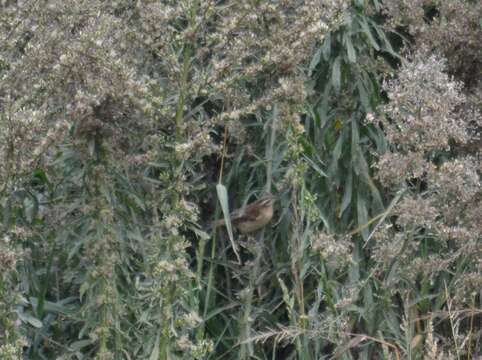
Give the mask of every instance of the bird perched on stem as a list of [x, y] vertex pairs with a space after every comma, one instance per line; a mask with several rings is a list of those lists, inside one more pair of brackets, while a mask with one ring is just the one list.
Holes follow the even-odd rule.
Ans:
[[[249, 204], [242, 208], [233, 211], [230, 215], [231, 222], [242, 234], [250, 233], [260, 229], [267, 225], [271, 220], [273, 216], [273, 204], [275, 199], [272, 194], [266, 194], [258, 200]], [[213, 222], [212, 227], [214, 228], [225, 225], [225, 219], [221, 219]]]

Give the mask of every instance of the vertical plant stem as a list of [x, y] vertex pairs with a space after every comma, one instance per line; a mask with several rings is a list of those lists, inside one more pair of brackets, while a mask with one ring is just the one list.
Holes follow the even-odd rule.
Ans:
[[[256, 255], [252, 269], [249, 278], [249, 283], [241, 325], [241, 338], [240, 359], [249, 359], [253, 354], [253, 345], [247, 342], [252, 331], [251, 327], [252, 319], [252, 308], [254, 292], [257, 285], [256, 283], [260, 273], [261, 262], [264, 245], [264, 228], [257, 237], [255, 252], [256, 250]], [[267, 181], [265, 189], [267, 192], [271, 192], [272, 172], [272, 167], [273, 151], [276, 134], [276, 127], [278, 119], [278, 106], [275, 104], [273, 108], [270, 137], [266, 151], [267, 169], [267, 173], [266, 177]]]
[[268, 144], [269, 145], [266, 151], [267, 159], [267, 170], [266, 191], [271, 193], [272, 174], [273, 152], [274, 144], [276, 136], [277, 124], [278, 117], [279, 111], [277, 104], [273, 105], [273, 111], [271, 129], [270, 140]]
[[[302, 232], [304, 232], [303, 226], [305, 214], [303, 212], [299, 215], [298, 210], [304, 208], [298, 203], [297, 198], [299, 197], [298, 193], [293, 192], [292, 196], [294, 226], [291, 238], [291, 251], [292, 255], [291, 262], [291, 269], [294, 285], [294, 289], [298, 311], [294, 311], [292, 321], [293, 325], [303, 330], [307, 329], [307, 322], [308, 318], [305, 314], [303, 278], [302, 280], [301, 275], [303, 264], [303, 245]], [[301, 335], [296, 341], [297, 352], [300, 359], [309, 359], [308, 343], [305, 336]], [[296, 314], [300, 315], [296, 319]]]
[[183, 136], [182, 125], [183, 115], [185, 104], [186, 96], [188, 81], [188, 77], [190, 69], [191, 59], [191, 46], [188, 44], [184, 44], [183, 55], [183, 64], [181, 76], [179, 83], [180, 90], [179, 97], [177, 104], [175, 117], [176, 131], [176, 142], [182, 141]]

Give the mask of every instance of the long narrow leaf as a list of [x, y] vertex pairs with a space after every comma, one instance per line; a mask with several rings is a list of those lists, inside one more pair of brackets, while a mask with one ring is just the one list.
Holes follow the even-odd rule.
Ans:
[[217, 184], [216, 187], [218, 198], [220, 202], [222, 211], [223, 213], [226, 227], [231, 244], [239, 262], [241, 262], [241, 260], [234, 240], [231, 221], [230, 220], [230, 215], [227, 190], [225, 186], [221, 184]]

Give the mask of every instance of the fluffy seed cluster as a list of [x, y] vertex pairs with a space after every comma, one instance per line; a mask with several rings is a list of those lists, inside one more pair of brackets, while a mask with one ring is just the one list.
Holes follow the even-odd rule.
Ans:
[[[480, 161], [474, 156], [459, 153], [460, 145], [473, 141], [473, 135], [469, 131], [473, 117], [466, 111], [467, 99], [461, 94], [461, 85], [450, 78], [446, 73], [446, 62], [435, 55], [429, 55], [424, 48], [405, 59], [397, 78], [383, 84], [391, 101], [382, 108], [386, 115], [382, 120], [370, 116], [371, 121], [381, 120], [392, 147], [391, 151], [382, 155], [376, 165], [378, 177], [385, 185], [405, 189], [406, 194], [396, 206], [393, 212], [395, 225], [381, 228], [375, 236], [374, 256], [381, 261], [397, 261], [403, 264], [400, 270], [413, 281], [420, 276], [427, 279], [433, 279], [440, 273], [449, 269], [464, 254], [480, 254], [480, 240], [482, 236], [480, 225], [481, 216], [480, 205], [482, 194], [480, 183]], [[469, 283], [460, 284], [460, 294], [464, 294], [471, 289]]]

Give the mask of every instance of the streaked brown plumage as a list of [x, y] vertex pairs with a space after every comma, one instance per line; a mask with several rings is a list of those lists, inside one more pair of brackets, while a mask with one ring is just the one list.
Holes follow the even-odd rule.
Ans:
[[[273, 208], [274, 198], [271, 194], [267, 194], [258, 200], [232, 212], [230, 215], [232, 225], [236, 227], [242, 234], [250, 233], [260, 229], [268, 224], [271, 220], [273, 216]], [[212, 225], [214, 228], [225, 225], [225, 219], [216, 220]]]

